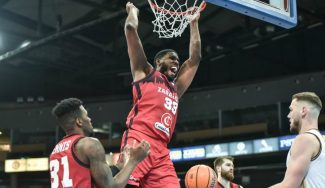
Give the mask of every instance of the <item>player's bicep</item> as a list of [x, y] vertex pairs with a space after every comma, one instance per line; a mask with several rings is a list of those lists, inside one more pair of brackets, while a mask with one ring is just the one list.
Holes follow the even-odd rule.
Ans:
[[314, 153], [315, 147], [314, 143], [312, 139], [309, 135], [299, 135], [294, 142], [292, 146], [290, 155], [291, 155], [290, 161], [289, 161], [286, 173], [283, 182], [290, 186], [291, 187], [298, 187], [302, 182], [306, 174], [310, 164], [312, 158]]
[[185, 61], [181, 67], [176, 79], [177, 92], [179, 97], [181, 97], [185, 92], [188, 88], [192, 82], [196, 73], [198, 69], [199, 64], [197, 63], [193, 63], [188, 60], [186, 62]]
[[112, 187], [113, 184], [114, 186], [114, 181], [109, 166], [106, 162], [105, 157], [105, 152], [103, 147], [99, 141], [94, 139], [89, 138], [86, 144], [85, 145], [84, 150], [87, 157], [89, 159], [90, 167], [91, 174], [96, 183], [99, 187], [108, 187], [106, 186]]
[[294, 160], [291, 160], [286, 172], [285, 175], [283, 182], [291, 187], [298, 187], [302, 182], [304, 178], [306, 173], [306, 169], [307, 169], [310, 163], [310, 157], [309, 160], [306, 156], [302, 155], [300, 156]]
[[128, 50], [128, 54], [130, 59], [130, 63], [132, 75], [134, 79], [134, 81], [141, 79], [145, 77], [145, 75], [149, 73], [151, 69], [151, 65], [147, 62], [147, 59], [140, 39], [136, 30], [136, 29], [126, 27], [125, 33], [127, 42]]

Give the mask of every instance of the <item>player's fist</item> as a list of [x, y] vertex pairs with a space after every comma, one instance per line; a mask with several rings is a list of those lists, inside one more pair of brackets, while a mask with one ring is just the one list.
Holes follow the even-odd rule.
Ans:
[[129, 2], [127, 2], [126, 6], [126, 10], [129, 15], [130, 11], [135, 11], [137, 16], [139, 13], [139, 11], [137, 7], [135, 7], [135, 5], [133, 3]]
[[130, 146], [128, 145], [126, 145], [123, 149], [119, 156], [116, 166], [121, 170], [127, 163], [129, 161], [130, 155]]
[[150, 151], [150, 145], [148, 141], [143, 140], [139, 143], [137, 145], [135, 140], [134, 139], [132, 146], [130, 148], [130, 159], [128, 160], [134, 160], [135, 162], [139, 162], [143, 160], [145, 157], [149, 155]]

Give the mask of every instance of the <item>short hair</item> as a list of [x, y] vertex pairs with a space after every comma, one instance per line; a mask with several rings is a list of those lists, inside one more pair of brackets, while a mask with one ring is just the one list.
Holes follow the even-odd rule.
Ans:
[[316, 108], [320, 111], [322, 108], [322, 103], [319, 97], [313, 92], [302, 92], [295, 94], [292, 96], [292, 100], [296, 99], [298, 101], [305, 101], [310, 103], [315, 106], [316, 106]]
[[65, 129], [68, 123], [69, 124], [73, 118], [74, 120], [75, 118], [80, 116], [81, 114], [80, 105], [81, 107], [83, 103], [80, 99], [74, 98], [69, 98], [62, 100], [58, 103], [56, 105], [52, 110], [52, 115], [54, 115], [59, 121], [63, 129], [64, 128]]
[[222, 156], [224, 157], [220, 157], [216, 158], [214, 162], [213, 161], [214, 167], [215, 170], [217, 166], [221, 166], [224, 162], [224, 159], [227, 159], [233, 162], [234, 160], [234, 158], [230, 156]]
[[177, 55], [177, 52], [175, 50], [171, 49], [165, 49], [160, 51], [155, 55], [154, 60], [154, 65], [156, 65], [156, 60], [159, 59], [160, 59], [166, 55], [167, 53], [172, 52], [176, 53]]

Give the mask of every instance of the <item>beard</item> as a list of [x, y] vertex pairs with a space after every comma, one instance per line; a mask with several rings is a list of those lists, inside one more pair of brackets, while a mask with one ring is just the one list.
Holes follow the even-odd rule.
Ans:
[[292, 125], [290, 128], [290, 132], [293, 133], [299, 133], [301, 128], [301, 126], [300, 121], [296, 120], [293, 120]]
[[174, 81], [174, 77], [172, 77], [168, 74], [169, 68], [166, 64], [162, 63], [159, 71], [160, 72], [166, 76], [169, 82], [170, 80], [170, 82]]
[[93, 137], [94, 135], [93, 129], [89, 128], [84, 128], [83, 131], [85, 135], [85, 136], [89, 137]]
[[231, 173], [226, 171], [221, 170], [221, 177], [222, 177], [229, 181], [233, 181], [234, 177], [235, 176]]

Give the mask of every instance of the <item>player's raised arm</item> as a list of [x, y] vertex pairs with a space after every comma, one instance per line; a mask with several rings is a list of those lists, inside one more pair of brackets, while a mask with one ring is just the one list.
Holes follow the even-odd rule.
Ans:
[[193, 80], [194, 77], [197, 71], [201, 58], [201, 40], [199, 31], [198, 22], [200, 15], [200, 13], [198, 13], [192, 16], [191, 15], [190, 30], [190, 40], [189, 55], [189, 59], [187, 59], [181, 67], [177, 76], [176, 81], [178, 96], [181, 97], [188, 88]]
[[139, 23], [138, 18], [139, 10], [132, 3], [128, 2], [126, 5], [126, 10], [128, 14], [127, 18], [125, 22], [125, 27], [124, 27], [126, 39], [127, 40], [128, 52], [130, 60], [131, 72], [132, 72], [133, 80], [135, 81], [139, 80], [143, 78], [148, 74], [149, 74], [152, 69], [152, 67], [147, 61], [147, 59], [140, 39], [137, 31]]

